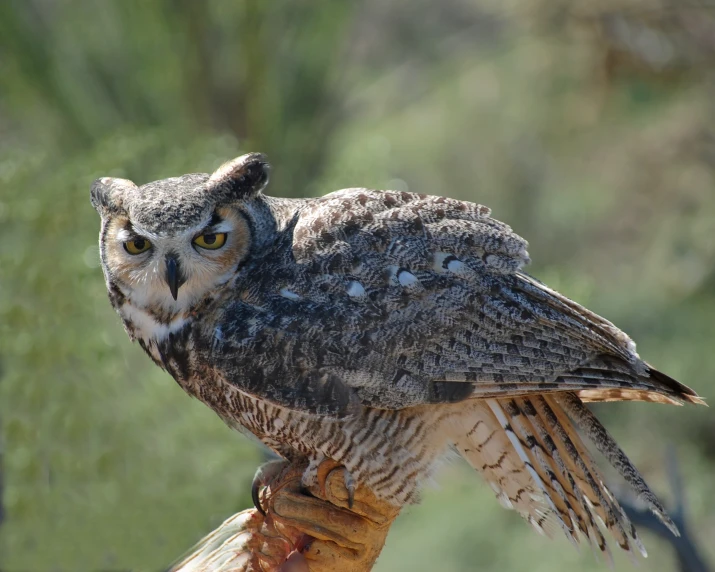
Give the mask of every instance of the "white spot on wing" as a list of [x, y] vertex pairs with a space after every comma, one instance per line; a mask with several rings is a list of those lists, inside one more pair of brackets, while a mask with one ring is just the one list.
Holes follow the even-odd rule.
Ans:
[[397, 274], [399, 271], [399, 267], [394, 265], [390, 265], [386, 267], [387, 275], [389, 282], [390, 282], [395, 285], [397, 284]]
[[[432, 261], [432, 270], [441, 274], [447, 273], [447, 268], [444, 264], [448, 258], [454, 258], [454, 255], [448, 252], [443, 252], [435, 252]], [[447, 263], [451, 265], [451, 262]]]
[[444, 273], [445, 269], [443, 265], [444, 262], [447, 257], [452, 256], [448, 253], [439, 251], [434, 254], [433, 265], [433, 270], [439, 273]]
[[454, 259], [449, 262], [447, 268], [449, 271], [458, 274], [464, 273], [465, 265], [459, 259]]
[[351, 281], [348, 286], [347, 291], [347, 295], [351, 297], [361, 297], [365, 295], [365, 290], [363, 286], [359, 282], [355, 281]]
[[286, 288], [282, 288], [279, 292], [281, 296], [291, 300], [300, 300], [301, 296], [298, 294]]
[[425, 288], [419, 279], [413, 274], [406, 270], [402, 270], [398, 272], [396, 279], [401, 287], [402, 286], [409, 294], [418, 295], [424, 292]]
[[409, 272], [403, 271], [398, 274], [398, 280], [400, 284], [404, 287], [410, 287], [420, 283], [419, 282], [418, 278]]
[[443, 274], [448, 272], [465, 279], [469, 279], [474, 278], [475, 272], [462, 261], [458, 259], [452, 254], [445, 252], [438, 252], [434, 254], [433, 266], [433, 270]]

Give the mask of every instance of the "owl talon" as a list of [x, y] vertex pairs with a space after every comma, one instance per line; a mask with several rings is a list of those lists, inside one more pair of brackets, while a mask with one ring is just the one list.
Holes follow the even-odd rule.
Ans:
[[264, 483], [259, 483], [255, 477], [252, 482], [251, 492], [251, 496], [253, 504], [257, 511], [264, 517], [268, 516], [265, 510], [264, 510], [260, 501], [260, 491]]
[[261, 503], [260, 494], [261, 490], [265, 485], [265, 484], [261, 470], [262, 467], [259, 467], [256, 471], [252, 480], [251, 487], [251, 496], [253, 504], [256, 509], [263, 517], [267, 516], [266, 512], [263, 508]]
[[344, 467], [344, 480], [345, 486], [348, 492], [348, 507], [352, 510], [354, 506], [354, 502], [355, 492], [356, 486], [355, 481], [351, 473]]
[[279, 459], [261, 465], [257, 470], [252, 481], [251, 492], [251, 496], [254, 506], [259, 513], [266, 518], [267, 514], [261, 503], [261, 492], [263, 488], [267, 486], [281, 474], [289, 465], [287, 461]]
[[[352, 510], [354, 506], [356, 489], [357, 485], [352, 473], [344, 466], [340, 465], [334, 461], [329, 460], [325, 462], [318, 463], [316, 471], [309, 473], [316, 478], [312, 485], [308, 485], [308, 491], [313, 495], [328, 501], [338, 506], [347, 507]], [[328, 482], [334, 472], [336, 473], [335, 478], [340, 479], [337, 471], [342, 471], [342, 483], [347, 494], [346, 498], [342, 495], [335, 497], [335, 491], [329, 487]], [[305, 482], [305, 473], [303, 478]]]

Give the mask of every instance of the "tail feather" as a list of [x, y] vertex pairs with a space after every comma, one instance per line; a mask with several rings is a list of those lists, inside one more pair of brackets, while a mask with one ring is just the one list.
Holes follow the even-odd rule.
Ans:
[[583, 403], [578, 397], [570, 393], [554, 394], [551, 398], [561, 405], [567, 413], [588, 437], [619, 473], [633, 488], [640, 498], [674, 535], [679, 536], [679, 531], [656, 496], [650, 489], [641, 475], [612, 437], [595, 416]]
[[635, 549], [645, 556], [646, 552], [631, 522], [604, 483], [604, 479], [576, 430], [576, 426], [594, 443], [661, 520], [677, 535], [677, 530], [660, 503], [632, 464], [599, 422], [574, 393], [554, 393], [543, 395], [475, 400], [472, 409], [457, 420], [453, 440], [457, 449], [474, 468], [482, 473], [504, 506], [515, 509], [539, 531], [549, 536], [560, 528], [575, 545], [583, 537], [610, 562], [611, 557], [602, 529], [608, 530], [621, 548], [631, 553]]
[[597, 545], [601, 551], [607, 551], [605, 539], [596, 522], [595, 517], [605, 521], [605, 514], [597, 500], [594, 504], [586, 495], [590, 488], [574, 465], [568, 466], [562, 457], [554, 439], [559, 440], [558, 436], [551, 437], [543, 419], [536, 407], [538, 401], [544, 399], [537, 397], [530, 400], [521, 400], [517, 402], [521, 410], [530, 421], [552, 467], [554, 472], [558, 477], [563, 488], [571, 497], [573, 503], [576, 507], [575, 514], [579, 529], [583, 535]]
[[[534, 462], [534, 453], [527, 443], [522, 443], [520, 436], [517, 432], [522, 433], [523, 429], [517, 416], [512, 414], [515, 407], [513, 400], [487, 400], [486, 402], [502, 427], [518, 456], [524, 468], [535, 484], [538, 495], [548, 507], [544, 514], [553, 513], [559, 517], [553, 520], [562, 527], [567, 536], [571, 538], [571, 527], [565, 521], [556, 505], [557, 501], [563, 508], [565, 499], [553, 485], [548, 476], [538, 471], [537, 466], [541, 467], [538, 461]], [[550, 485], [549, 490], [546, 483]]]
[[676, 394], [684, 402], [700, 405], [706, 405], [706, 403], [702, 397], [698, 396], [696, 392], [690, 388], [667, 375], [655, 369], [648, 364], [647, 365], [650, 377], [662, 387], [666, 387]]
[[516, 510], [519, 514], [533, 525], [536, 530], [549, 536], [560, 528], [555, 514], [550, 509], [538, 484], [532, 479], [501, 425], [485, 401], [474, 401], [462, 421], [458, 422], [452, 439], [457, 450], [470, 464], [473, 468], [480, 472], [494, 491], [503, 507]]
[[576, 500], [569, 486], [565, 488], [559, 479], [553, 465], [547, 458], [542, 444], [537, 437], [527, 418], [522, 415], [523, 411], [516, 400], [503, 400], [489, 405], [495, 407], [500, 405], [502, 410], [509, 418], [509, 426], [513, 430], [520, 445], [528, 454], [527, 464], [536, 472], [545, 486], [545, 492], [553, 504], [552, 509], [558, 513], [565, 532], [569, 539], [576, 543], [578, 542], [577, 528], [580, 523], [572, 505], [572, 500]]
[[566, 460], [572, 473], [578, 481], [580, 488], [586, 496], [587, 501], [604, 527], [610, 531], [622, 549], [630, 552], [631, 542], [643, 556], [647, 555], [644, 546], [638, 537], [634, 527], [605, 484], [602, 474], [563, 409], [551, 399], [551, 395], [537, 401], [537, 408], [550, 427], [557, 438], [556, 443]]

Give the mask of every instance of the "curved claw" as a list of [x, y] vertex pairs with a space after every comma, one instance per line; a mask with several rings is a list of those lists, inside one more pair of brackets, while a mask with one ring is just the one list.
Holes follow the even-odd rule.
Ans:
[[260, 493], [262, 488], [270, 484], [270, 482], [283, 472], [284, 469], [288, 466], [288, 462], [282, 459], [270, 461], [260, 466], [257, 470], [253, 478], [251, 488], [251, 496], [254, 506], [259, 513], [265, 517], [267, 514], [261, 503]]
[[355, 493], [356, 486], [355, 481], [351, 473], [344, 467], [344, 480], [345, 486], [348, 492], [348, 507], [353, 510]]
[[251, 490], [251, 496], [253, 504], [257, 511], [264, 517], [268, 516], [265, 510], [264, 510], [260, 501], [260, 490], [265, 484], [257, 479], [258, 472], [252, 481]]

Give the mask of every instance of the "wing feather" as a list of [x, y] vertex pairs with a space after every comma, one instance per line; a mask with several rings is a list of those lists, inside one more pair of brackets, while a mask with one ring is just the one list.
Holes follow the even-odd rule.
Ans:
[[[284, 230], [279, 243], [250, 259], [235, 286], [242, 293], [225, 314], [234, 334], [222, 336], [225, 377], [250, 392], [284, 405], [324, 412], [349, 411], [355, 401], [374, 407], [394, 409], [415, 405], [472, 398], [515, 397], [541, 393], [570, 391], [590, 401], [620, 398], [680, 403], [701, 401], [692, 390], [654, 370], [640, 359], [630, 338], [611, 323], [543, 285], [521, 270], [529, 261], [526, 241], [493, 217], [485, 206], [446, 198], [404, 192], [345, 189], [290, 209], [283, 205], [274, 212], [291, 220], [275, 224]], [[290, 355], [279, 372], [254, 350], [258, 338], [260, 355]], [[251, 335], [236, 316], [253, 312]], [[332, 395], [340, 395], [341, 407], [323, 402]], [[296, 382], [302, 392], [315, 392], [296, 400]]]

